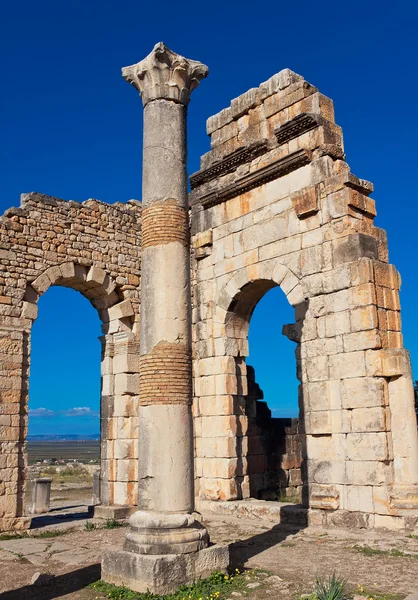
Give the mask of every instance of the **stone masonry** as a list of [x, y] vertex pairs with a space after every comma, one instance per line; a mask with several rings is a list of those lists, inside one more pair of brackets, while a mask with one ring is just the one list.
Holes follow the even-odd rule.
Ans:
[[400, 278], [394, 266], [388, 263], [386, 233], [372, 224], [376, 213], [372, 184], [353, 175], [345, 161], [341, 128], [335, 124], [333, 102], [300, 76], [286, 69], [231, 102], [230, 106], [208, 120], [206, 129], [211, 138], [211, 150], [201, 158], [201, 171], [191, 176], [194, 311], [193, 312], [195, 395], [196, 472], [199, 497], [211, 500], [245, 498], [250, 494], [247, 455], [248, 417], [245, 413], [245, 398], [248, 393], [245, 358], [248, 353], [248, 326], [254, 306], [267, 290], [279, 284], [295, 311], [295, 324], [285, 325], [283, 333], [295, 342], [298, 377], [300, 381], [300, 423], [304, 430], [303, 448], [304, 500], [311, 524], [368, 527], [415, 527], [418, 515], [418, 440], [409, 357], [402, 344], [399, 297]]
[[38, 315], [37, 300], [52, 284], [79, 290], [96, 308], [102, 323], [101, 476], [102, 480], [102, 502], [109, 504], [134, 504], [137, 492], [138, 367], [140, 252], [140, 203], [131, 200], [126, 204], [107, 205], [96, 200], [89, 200], [81, 204], [72, 201], [67, 202], [35, 193], [22, 196], [20, 208], [10, 208], [2, 217], [0, 223], [0, 357], [1, 361], [0, 382], [0, 529], [6, 530], [25, 526], [24, 513], [28, 385], [31, 325]]
[[[345, 159], [341, 129], [335, 122], [332, 101], [298, 75], [287, 69], [232, 101], [230, 106], [206, 122], [212, 149], [201, 158], [201, 170], [190, 177], [191, 264], [194, 452], [195, 456], [195, 492], [198, 502], [244, 499], [259, 492], [254, 490], [254, 424], [247, 379], [248, 329], [253, 308], [268, 290], [279, 285], [295, 310], [295, 322], [284, 326], [283, 333], [295, 342], [300, 412], [297, 434], [301, 456], [300, 487], [310, 523], [325, 526], [416, 528], [418, 516], [418, 444], [410, 361], [402, 341], [399, 298], [400, 276], [389, 260], [386, 233], [373, 224], [376, 213], [372, 184], [353, 175]], [[141, 255], [141, 204], [135, 201], [110, 206], [92, 199], [80, 204], [34, 194], [23, 195], [21, 207], [7, 210], [0, 223], [0, 529], [24, 527], [25, 448], [31, 324], [37, 315], [36, 299], [52, 285], [65, 285], [79, 291], [96, 307], [103, 324], [101, 497], [104, 505], [136, 505], [138, 490], [138, 440], [138, 414], [156, 383], [147, 363], [150, 352], [139, 338]], [[189, 231], [185, 211], [173, 197], [158, 198], [158, 193], [143, 210], [145, 248], [152, 252], [168, 243], [185, 252]], [[184, 377], [174, 378], [188, 367], [178, 356], [175, 373], [167, 374], [167, 386], [160, 377], [162, 400], [175, 395], [185, 401], [189, 393]], [[165, 349], [157, 358], [164, 372]], [[257, 464], [269, 462], [268, 452]]]

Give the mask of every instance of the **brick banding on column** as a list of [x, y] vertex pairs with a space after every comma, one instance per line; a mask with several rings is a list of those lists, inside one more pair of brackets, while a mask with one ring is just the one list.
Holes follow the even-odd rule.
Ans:
[[165, 404], [191, 404], [191, 357], [185, 344], [161, 342], [148, 354], [140, 356], [140, 380], [139, 405]]
[[188, 211], [183, 207], [179, 206], [175, 200], [167, 200], [154, 202], [143, 208], [142, 215], [142, 248], [144, 249], [150, 246], [162, 245], [172, 242], [180, 242], [183, 246], [188, 246], [190, 235], [189, 230]]

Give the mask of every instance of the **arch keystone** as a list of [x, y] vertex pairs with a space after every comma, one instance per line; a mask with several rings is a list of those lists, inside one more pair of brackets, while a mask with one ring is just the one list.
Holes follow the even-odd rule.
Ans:
[[97, 285], [102, 285], [104, 282], [106, 277], [106, 273], [102, 268], [92, 265], [87, 274], [86, 281], [87, 283], [91, 283]]

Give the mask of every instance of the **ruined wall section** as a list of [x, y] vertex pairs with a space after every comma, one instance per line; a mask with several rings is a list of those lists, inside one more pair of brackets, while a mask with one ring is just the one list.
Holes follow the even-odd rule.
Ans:
[[22, 196], [20, 207], [7, 210], [0, 221], [0, 523], [0, 529], [5, 530], [25, 525], [24, 514], [28, 386], [31, 326], [38, 313], [37, 300], [52, 285], [62, 285], [79, 291], [97, 308], [102, 324], [101, 458], [102, 482], [102, 501], [108, 504], [132, 504], [136, 502], [137, 427], [136, 406], [138, 397], [137, 352], [139, 309], [141, 207], [138, 201], [111, 205], [95, 200], [78, 203], [33, 193]]
[[354, 176], [345, 160], [341, 128], [335, 124], [333, 102], [298, 75], [285, 69], [258, 87], [233, 100], [230, 106], [207, 121], [207, 131], [211, 138], [211, 150], [201, 159], [201, 170], [191, 177], [192, 230], [194, 251], [194, 290], [193, 331], [194, 335], [196, 470], [198, 492], [202, 499], [229, 499], [249, 497], [247, 419], [244, 408], [247, 391], [245, 357], [248, 353], [248, 327], [254, 305], [272, 286], [279, 285], [295, 309], [295, 322], [283, 330], [295, 343], [300, 392], [301, 423], [304, 427], [304, 495], [311, 522], [324, 525], [388, 526], [392, 527], [413, 526], [418, 514], [418, 448], [409, 357], [402, 343], [399, 297], [400, 278], [395, 268], [388, 263], [386, 233], [373, 224], [376, 213], [372, 184]]

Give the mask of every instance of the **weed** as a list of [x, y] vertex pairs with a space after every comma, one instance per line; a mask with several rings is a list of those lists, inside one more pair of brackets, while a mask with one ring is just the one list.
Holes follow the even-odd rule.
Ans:
[[127, 526], [127, 523], [122, 522], [118, 521], [115, 519], [109, 519], [106, 521], [105, 528], [108, 529], [113, 529]]
[[84, 527], [86, 531], [92, 531], [96, 529], [96, 524], [91, 522], [92, 521], [86, 521]]
[[382, 556], [403, 557], [407, 557], [418, 558], [418, 554], [406, 553], [398, 549], [384, 550], [368, 547], [370, 546], [360, 546], [354, 545], [353, 549], [367, 556]]
[[414, 539], [418, 539], [418, 535], [414, 534], [410, 534], [406, 536], [408, 537], [406, 538]]
[[171, 594], [163, 596], [155, 595], [150, 592], [142, 593], [134, 592], [124, 587], [118, 587], [100, 580], [90, 585], [90, 588], [102, 593], [105, 597], [111, 600], [222, 600], [228, 597], [231, 592], [244, 586], [250, 578], [258, 578], [255, 571], [246, 574], [245, 576], [241, 575], [237, 569], [233, 575], [225, 575], [218, 571], [214, 573], [207, 579], [201, 580], [194, 584], [181, 586], [177, 591]]
[[65, 535], [71, 531], [67, 530], [45, 530], [40, 532], [36, 534], [31, 534], [28, 532], [4, 534], [0, 534], [0, 541], [5, 541], [31, 538], [53, 538]]
[[334, 572], [332, 575], [327, 578], [322, 578], [317, 575], [315, 579], [314, 596], [319, 600], [342, 600], [346, 597], [345, 590], [345, 580], [339, 579]]

